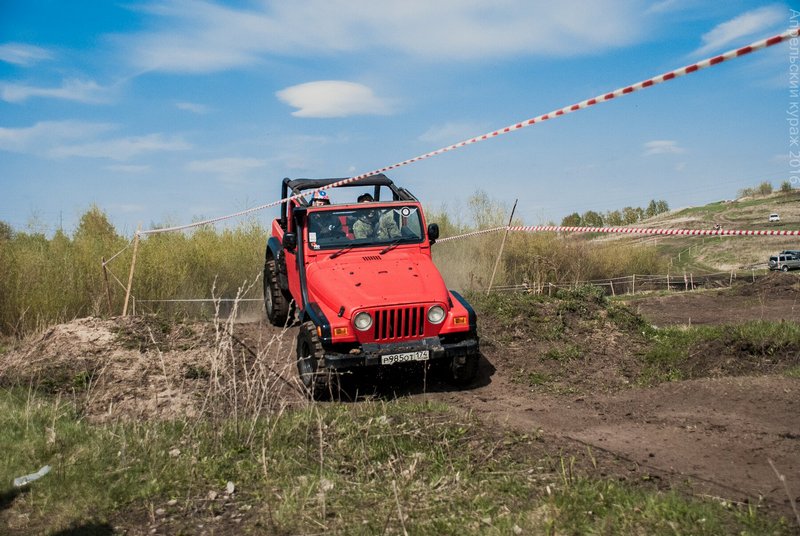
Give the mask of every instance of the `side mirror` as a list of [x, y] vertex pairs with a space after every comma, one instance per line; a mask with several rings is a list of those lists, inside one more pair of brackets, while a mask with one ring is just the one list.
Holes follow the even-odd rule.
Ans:
[[297, 246], [297, 237], [295, 233], [285, 233], [283, 237], [282, 244], [286, 250], [291, 252], [295, 250]]
[[435, 242], [439, 237], [439, 229], [438, 224], [432, 223], [428, 225], [427, 233], [428, 233], [429, 242], [432, 246]]

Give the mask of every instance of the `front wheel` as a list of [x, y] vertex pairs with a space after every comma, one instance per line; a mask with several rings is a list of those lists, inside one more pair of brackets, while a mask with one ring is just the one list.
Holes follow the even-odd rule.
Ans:
[[289, 302], [279, 287], [277, 277], [277, 264], [274, 258], [270, 257], [265, 262], [263, 282], [264, 288], [264, 300], [267, 317], [272, 325], [280, 327], [285, 326], [290, 315], [291, 307]]
[[317, 329], [313, 322], [307, 321], [300, 328], [297, 338], [296, 354], [299, 377], [307, 394], [315, 400], [322, 400], [333, 397], [338, 390], [338, 377], [334, 371], [324, 368], [324, 350], [318, 336]]
[[453, 359], [451, 366], [452, 379], [455, 384], [461, 386], [465, 386], [471, 383], [477, 377], [479, 365], [480, 353], [469, 353], [465, 356], [458, 356]]

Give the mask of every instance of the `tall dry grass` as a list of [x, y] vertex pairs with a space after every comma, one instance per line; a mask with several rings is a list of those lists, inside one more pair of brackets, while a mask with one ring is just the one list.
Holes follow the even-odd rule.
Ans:
[[[0, 234], [0, 333], [20, 336], [44, 326], [78, 317], [120, 314], [123, 305], [124, 289], [132, 257], [132, 247], [127, 248], [109, 264], [110, 307], [101, 261], [131, 245], [131, 238], [121, 236], [98, 207], [91, 207], [81, 218], [77, 230], [70, 236], [60, 231], [49, 238], [42, 234], [21, 232]], [[263, 269], [263, 257], [268, 231], [256, 220], [245, 220], [233, 228], [200, 227], [192, 231], [151, 235], [140, 240], [132, 293], [137, 302], [210, 297], [211, 289], [215, 289], [217, 298], [232, 299], [245, 281], [254, 281]], [[558, 236], [554, 234], [517, 234], [509, 236], [495, 281], [496, 285], [528, 283], [532, 284], [561, 283], [636, 274], [665, 273], [668, 259], [661, 257], [654, 247], [622, 245], [611, 242], [596, 243], [583, 236]], [[459, 290], [475, 290], [487, 287], [498, 253], [503, 234], [497, 233], [436, 245], [433, 249], [434, 258], [448, 285]], [[479, 191], [469, 199], [467, 211], [446, 209], [428, 210], [427, 221], [438, 223], [443, 237], [507, 224], [510, 208]], [[167, 303], [147, 303], [147, 312], [181, 312]], [[261, 284], [249, 286], [242, 299], [261, 298]]]
[[[553, 233], [509, 233], [493, 285], [516, 285], [527, 283], [532, 286], [540, 286], [548, 283], [561, 284], [610, 278], [633, 274], [656, 274], [667, 273], [669, 266], [669, 258], [653, 245], [623, 243], [618, 241], [594, 241], [584, 235], [564, 235]], [[503, 239], [503, 231], [494, 233], [433, 245], [433, 257], [449, 287], [463, 291], [487, 289]], [[451, 235], [442, 232], [442, 236], [452, 236], [466, 231], [454, 228]]]
[[[120, 314], [123, 305], [125, 291], [120, 283], [126, 283], [133, 250], [130, 246], [108, 264], [111, 309], [102, 266], [102, 257], [109, 258], [131, 244], [131, 238], [121, 236], [98, 207], [92, 207], [81, 217], [78, 227], [71, 236], [59, 230], [51, 238], [39, 233], [15, 232], [0, 237], [0, 333], [22, 336], [44, 326], [78, 317], [94, 315]], [[160, 234], [141, 239], [132, 290], [133, 297], [153, 300], [210, 297], [211, 289], [216, 286], [217, 298], [233, 298], [245, 281], [254, 281], [263, 269], [263, 258], [267, 232], [257, 221], [249, 220], [232, 229], [200, 228], [192, 232]], [[251, 287], [245, 298], [261, 296], [260, 288]]]

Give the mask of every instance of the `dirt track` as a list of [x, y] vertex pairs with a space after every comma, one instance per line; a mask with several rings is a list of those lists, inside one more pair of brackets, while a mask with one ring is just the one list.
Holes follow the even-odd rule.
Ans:
[[[620, 370], [608, 369], [609, 360], [624, 367], [625, 359], [613, 337], [607, 344], [614, 357], [594, 360], [603, 376], [596, 379], [597, 390], [573, 380], [577, 393], [553, 394], [513, 381], [517, 368], [527, 361], [536, 361], [537, 355], [503, 346], [489, 346], [485, 352], [487, 361], [483, 385], [468, 391], [439, 394], [448, 402], [474, 410], [481, 417], [528, 430], [541, 428], [545, 435], [579, 442], [597, 451], [607, 451], [627, 464], [628, 477], [635, 473], [646, 478], [655, 476], [671, 487], [687, 486], [692, 493], [757, 504], [792, 518], [789, 500], [769, 461], [786, 477], [796, 501], [800, 501], [800, 379], [776, 375], [710, 377], [686, 381], [665, 383], [649, 388], [609, 388], [609, 384], [625, 384], [624, 377], [615, 381], [611, 377]], [[791, 274], [773, 274], [765, 279], [718, 292], [698, 292], [640, 299], [628, 305], [652, 323], [662, 325], [695, 323], [734, 323], [762, 319], [797, 322], [800, 318], [798, 284], [800, 278]], [[579, 373], [588, 377], [596, 372], [590, 364]], [[721, 356], [697, 356], [697, 360], [722, 360]], [[483, 332], [483, 337], [492, 339], [492, 333]], [[583, 362], [592, 363], [593, 356]]]
[[[735, 376], [720, 375], [687, 381], [663, 383], [651, 388], [625, 387], [625, 377], [613, 379], [626, 364], [626, 355], [612, 335], [606, 344], [611, 355], [585, 357], [579, 374], [591, 377], [598, 369], [603, 372], [593, 380], [596, 390], [574, 379], [568, 383], [576, 393], [554, 394], [513, 381], [519, 367], [537, 360], [536, 351], [510, 350], [508, 345], [486, 347], [487, 361], [483, 385], [468, 391], [444, 393], [437, 395], [452, 404], [472, 409], [483, 418], [528, 430], [541, 428], [545, 435], [590, 446], [594, 451], [606, 451], [628, 465], [626, 476], [658, 477], [669, 487], [686, 487], [692, 493], [759, 505], [793, 519], [789, 500], [769, 461], [785, 476], [796, 501], [800, 501], [800, 379], [775, 374]], [[737, 323], [759, 319], [796, 322], [800, 320], [798, 277], [792, 274], [774, 274], [753, 284], [744, 283], [726, 291], [689, 293], [640, 299], [628, 305], [653, 324], [668, 325], [695, 323]], [[723, 361], [722, 356], [697, 356], [697, 360]], [[484, 331], [483, 336], [491, 340], [494, 334]]]
[[[606, 321], [579, 311], [561, 327], [581, 344], [582, 357], [563, 361], [542, 359], [548, 347], [552, 355], [553, 344], [540, 341], [547, 325], [521, 322], [510, 327], [490, 322], [481, 324], [484, 357], [479, 380], [470, 389], [454, 390], [445, 384], [402, 384], [383, 393], [440, 400], [472, 412], [489, 425], [497, 423], [541, 435], [548, 446], [600, 461], [597, 472], [604, 477], [656, 481], [660, 486], [733, 501], [757, 504], [792, 519], [788, 497], [768, 461], [784, 474], [795, 497], [800, 500], [800, 379], [778, 374], [728, 376], [726, 367], [712, 367], [709, 377], [642, 388], [630, 382], [639, 363], [636, 340]], [[204, 378], [195, 376], [197, 349], [212, 347], [216, 336], [211, 326], [199, 324], [156, 340], [157, 328], [139, 320], [130, 321], [85, 319], [54, 328], [6, 357], [0, 378], [52, 376], [55, 365], [66, 379], [89, 367], [96, 372], [88, 414], [101, 421], [122, 414], [160, 416], [192, 413], [202, 401], [197, 392]], [[795, 306], [799, 277], [778, 274], [768, 280], [718, 293], [703, 292], [638, 300], [630, 308], [639, 309], [648, 321], [660, 325], [679, 322], [688, 311], [715, 311], [702, 322], [740, 322], [748, 319], [799, 320]], [[296, 327], [282, 331], [260, 322], [236, 325], [237, 334], [247, 346], [258, 350], [271, 346], [271, 367], [281, 375], [275, 384], [282, 405], [302, 403], [302, 396], [294, 389], [293, 350]], [[165, 351], [163, 362], [142, 347], [157, 341]], [[543, 375], [550, 379], [546, 387], [533, 380]], [[123, 338], [125, 344], [113, 343], [109, 332]], [[697, 359], [723, 360], [722, 356], [707, 355]], [[768, 316], [762, 304], [770, 304]], [[61, 356], [61, 365], [52, 356]]]

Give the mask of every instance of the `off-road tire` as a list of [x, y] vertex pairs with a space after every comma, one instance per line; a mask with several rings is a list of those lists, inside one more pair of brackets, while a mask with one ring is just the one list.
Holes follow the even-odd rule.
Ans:
[[301, 325], [297, 338], [296, 354], [299, 377], [308, 396], [316, 400], [324, 400], [336, 398], [339, 390], [338, 373], [324, 367], [324, 350], [318, 336], [316, 327], [313, 322], [307, 321]]
[[785, 265], [780, 269], [784, 272], [788, 272], [789, 271], [789, 267], [786, 265]]
[[464, 386], [468, 385], [474, 381], [478, 374], [480, 354], [478, 353], [471, 353], [466, 356], [465, 362], [462, 366], [457, 364], [455, 358], [453, 360], [450, 368], [452, 382], [459, 386]]
[[275, 326], [281, 327], [286, 325], [290, 315], [292, 307], [289, 301], [283, 293], [278, 284], [277, 275], [277, 264], [274, 258], [268, 257], [265, 263], [263, 280], [264, 298], [265, 307], [267, 316], [271, 324]]

